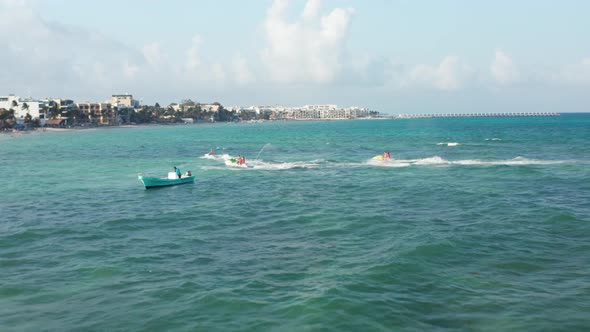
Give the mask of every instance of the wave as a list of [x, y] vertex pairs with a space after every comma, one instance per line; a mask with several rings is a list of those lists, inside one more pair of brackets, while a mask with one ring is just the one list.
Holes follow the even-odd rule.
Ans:
[[[321, 163], [326, 162], [320, 158], [319, 160], [305, 161], [283, 162], [266, 162], [262, 160], [246, 160], [246, 167], [240, 167], [222, 166], [218, 167], [212, 166], [205, 166], [201, 168], [205, 170], [216, 169], [248, 170], [282, 170], [302, 168], [315, 168], [319, 167]], [[222, 155], [217, 155], [213, 156], [207, 155], [202, 156], [201, 158], [206, 159], [225, 161], [236, 157], [225, 154]]]
[[[552, 165], [568, 163], [572, 163], [576, 161], [558, 160], [547, 160], [531, 159], [519, 156], [513, 159], [501, 160], [484, 160], [478, 159], [448, 160], [438, 156], [414, 159], [399, 159], [379, 160], [371, 158], [363, 162], [348, 162], [343, 163], [335, 161], [328, 161], [321, 159], [306, 161], [275, 162], [271, 162], [260, 160], [246, 160], [247, 167], [215, 166], [202, 166], [203, 170], [223, 169], [240, 170], [278, 170], [322, 168], [326, 167], [328, 168], [339, 167], [350, 168], [371, 166], [378, 167], [400, 168], [414, 166], [515, 166], [538, 165]], [[207, 155], [200, 158], [223, 161], [235, 158], [227, 154], [211, 156]]]
[[502, 139], [498, 138], [487, 138], [484, 140], [489, 141], [502, 141]]
[[451, 147], [460, 145], [460, 143], [454, 142], [440, 142], [436, 144], [439, 145], [445, 145]]
[[260, 160], [256, 160], [252, 161], [247, 161], [248, 169], [261, 170], [281, 170], [303, 168], [315, 168], [319, 167], [320, 163], [312, 161], [306, 162], [307, 161], [287, 162], [279, 162], [275, 163], [271, 162], [266, 162]]
[[490, 161], [480, 160], [462, 160], [450, 162], [453, 164], [462, 165], [505, 165], [509, 166], [530, 165], [550, 165], [567, 163], [569, 161], [551, 160], [541, 160], [524, 158], [519, 156], [515, 158], [507, 160]]
[[509, 160], [487, 160], [471, 159], [451, 161], [445, 159], [438, 156], [428, 157], [428, 158], [400, 160], [396, 159], [388, 160], [380, 160], [370, 159], [365, 163], [372, 166], [387, 167], [403, 167], [415, 165], [418, 166], [439, 165], [443, 165], [482, 166], [492, 166], [499, 165], [512, 166], [535, 165], [550, 165], [567, 163], [569, 161], [559, 160], [541, 160], [524, 158], [520, 156]]
[[225, 161], [223, 160], [228, 160], [235, 157], [230, 156], [229, 154], [211, 155], [208, 152], [200, 157], [201, 159], [220, 160]]
[[386, 160], [380, 160], [372, 159], [372, 158], [368, 160], [367, 159], [366, 164], [374, 166], [385, 167], [406, 167], [411, 166], [411, 164], [403, 161], [401, 160], [392, 159]]

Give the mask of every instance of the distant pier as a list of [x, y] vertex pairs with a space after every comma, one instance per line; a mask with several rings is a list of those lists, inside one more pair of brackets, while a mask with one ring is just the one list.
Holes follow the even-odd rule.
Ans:
[[560, 113], [554, 112], [519, 112], [515, 113], [460, 113], [438, 114], [404, 114], [389, 116], [389, 118], [400, 119], [427, 118], [465, 118], [488, 117], [549, 117], [560, 116]]

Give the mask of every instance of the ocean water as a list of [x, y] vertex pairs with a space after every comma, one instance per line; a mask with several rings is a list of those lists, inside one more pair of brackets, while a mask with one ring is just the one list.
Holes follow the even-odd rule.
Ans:
[[[590, 114], [566, 114], [559, 117], [384, 120], [374, 121], [280, 122], [124, 128], [0, 135], [0, 331], [517, 331], [590, 331]], [[138, 172], [165, 175], [176, 165], [198, 176], [194, 184], [145, 191], [137, 179]], [[246, 155], [250, 168], [238, 169], [224, 165], [221, 155]], [[395, 160], [380, 162], [370, 158], [388, 149]], [[214, 147], [218, 158], [202, 157]]]

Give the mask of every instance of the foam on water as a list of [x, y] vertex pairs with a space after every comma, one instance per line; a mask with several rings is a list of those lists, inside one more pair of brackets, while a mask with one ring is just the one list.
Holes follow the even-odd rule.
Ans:
[[[384, 160], [377, 160], [372, 158], [368, 160], [367, 160], [365, 164], [368, 165], [382, 167], [407, 167], [412, 165], [410, 163], [399, 160], [394, 159]], [[363, 165], [361, 164], [352, 164], [355, 165]]]
[[231, 155], [224, 153], [225, 154], [220, 154], [210, 155], [208, 152], [200, 157], [201, 159], [220, 160], [227, 160], [236, 157], [229, 156]]
[[515, 166], [538, 165], [554, 165], [568, 163], [572, 163], [575, 161], [557, 160], [541, 160], [524, 158], [520, 156], [509, 160], [472, 160], [465, 160], [451, 161], [450, 164], [463, 165], [498, 165]]
[[[498, 166], [502, 165], [507, 166], [547, 165], [583, 163], [582, 161], [568, 160], [541, 160], [524, 158], [519, 156], [512, 159], [504, 160], [482, 160], [476, 159], [454, 160], [448, 160], [438, 156], [414, 159], [400, 159], [378, 160], [372, 158], [361, 162], [337, 162], [333, 161], [329, 162], [323, 159], [319, 159], [308, 161], [274, 162], [259, 160], [247, 161], [247, 167], [215, 166], [201, 166], [203, 170], [223, 169], [240, 170], [285, 170], [301, 168], [313, 169], [318, 168], [351, 168], [371, 166], [377, 167], [400, 168], [414, 166]], [[218, 157], [217, 160], [223, 159]]]
[[[301, 168], [317, 168], [325, 161], [321, 159], [306, 161], [278, 162], [270, 162], [259, 159], [257, 160], [246, 160], [246, 167], [218, 166], [206, 166], [200, 167], [204, 170], [222, 169], [241, 170], [285, 170]], [[224, 155], [208, 156], [204, 156], [200, 158], [215, 160], [224, 162], [231, 159], [237, 158], [228, 154], [222, 154]]]
[[457, 142], [440, 142], [436, 144], [439, 145], [445, 145], [451, 147], [457, 146], [461, 144]]
[[257, 170], [283, 170], [301, 168], [315, 168], [319, 167], [319, 163], [311, 161], [309, 162], [302, 161], [290, 162], [265, 162], [261, 160], [256, 160], [251, 162], [249, 161], [247, 162], [248, 166], [252, 166], [251, 170], [252, 169]]
[[576, 161], [570, 160], [541, 160], [524, 158], [520, 156], [509, 160], [480, 160], [476, 159], [456, 160], [454, 161], [445, 159], [439, 156], [435, 156], [431, 157], [418, 159], [405, 159], [377, 160], [371, 159], [367, 160], [366, 164], [374, 166], [385, 167], [401, 167], [414, 165], [419, 166], [430, 166], [451, 165], [474, 166], [491, 166], [498, 165], [515, 166], [538, 165], [553, 165], [569, 163], [576, 163]]

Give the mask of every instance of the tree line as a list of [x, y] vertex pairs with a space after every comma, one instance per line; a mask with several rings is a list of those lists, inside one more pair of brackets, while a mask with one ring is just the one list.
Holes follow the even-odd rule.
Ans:
[[[14, 128], [17, 123], [15, 115], [15, 108], [19, 106], [17, 101], [13, 100], [11, 106], [12, 106], [9, 110], [4, 109], [0, 109], [0, 130], [11, 129], [9, 128]], [[25, 126], [32, 127], [39, 127], [39, 119], [33, 119], [29, 112], [29, 105], [25, 102], [20, 105], [22, 110], [27, 111], [26, 116], [25, 114], [24, 120]]]
[[[138, 108], [116, 107], [102, 109], [98, 112], [84, 112], [73, 104], [66, 107], [60, 107], [54, 100], [40, 106], [40, 113], [45, 114], [47, 119], [67, 119], [66, 125], [70, 126], [87, 125], [107, 125], [161, 123], [180, 123], [187, 119], [192, 119], [196, 122], [227, 122], [241, 120], [247, 120], [270, 119], [268, 114], [261, 115], [251, 112], [239, 114], [235, 111], [226, 110], [220, 103], [213, 103], [217, 110], [213, 110], [189, 99], [186, 99], [177, 104], [162, 108], [158, 102], [153, 105], [143, 105]], [[25, 102], [20, 105], [14, 100], [9, 110], [0, 109], [0, 129], [12, 128], [16, 125], [15, 110], [19, 107], [27, 112], [23, 120], [26, 127], [40, 127], [39, 119], [34, 118], [28, 113], [29, 105]]]

